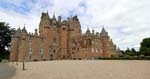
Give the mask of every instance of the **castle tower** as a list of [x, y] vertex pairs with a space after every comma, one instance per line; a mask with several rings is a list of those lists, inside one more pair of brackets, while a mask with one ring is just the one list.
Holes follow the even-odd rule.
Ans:
[[76, 35], [81, 35], [81, 26], [79, 20], [77, 16], [75, 16], [73, 17], [73, 21], [74, 27], [73, 25], [74, 31], [78, 34]]
[[[69, 50], [68, 51], [71, 56], [72, 51], [73, 52], [75, 52], [71, 49], [74, 49], [73, 45], [74, 47], [74, 42], [71, 40], [75, 37], [80, 37], [81, 35], [81, 26], [79, 20], [77, 16], [73, 16], [75, 17], [68, 17], [68, 25], [69, 23], [68, 32], [68, 48]], [[79, 47], [76, 47], [76, 50], [78, 48], [79, 50]]]
[[68, 41], [68, 23], [65, 19], [62, 23], [62, 25], [59, 30], [60, 34], [60, 50], [62, 51], [60, 51], [62, 55], [61, 58], [65, 59], [67, 55]]
[[54, 54], [55, 53], [56, 54], [57, 53], [59, 49], [58, 50], [59, 46], [59, 32], [58, 28], [59, 26], [57, 21], [55, 17], [55, 13], [52, 18], [49, 18], [49, 16], [48, 12], [46, 13], [42, 13], [41, 21], [39, 27], [40, 36], [44, 37], [45, 39], [45, 41], [43, 45], [43, 46], [45, 46], [40, 49], [44, 50], [45, 56], [46, 57], [48, 58], [49, 54], [52, 56], [50, 56], [52, 60], [54, 57], [53, 53]]
[[21, 35], [21, 31], [19, 27], [16, 32], [12, 38], [11, 41], [11, 50], [10, 57], [10, 61], [18, 61], [18, 55], [19, 49], [18, 51], [20, 37]]
[[110, 39], [108, 35], [108, 32], [106, 31], [104, 27], [103, 26], [101, 33], [100, 32], [100, 36], [102, 43], [102, 47], [103, 57], [111, 57], [111, 55], [110, 48], [111, 50], [110, 45]]
[[27, 34], [28, 34], [25, 27], [22, 29], [20, 40], [19, 42], [19, 46], [18, 51], [19, 49], [18, 54], [18, 61], [22, 61], [27, 59], [28, 55], [27, 57], [28, 49], [27, 51], [28, 47], [27, 38]]
[[42, 13], [41, 20], [39, 26], [39, 30], [40, 36], [45, 36], [47, 32], [47, 28], [50, 28], [50, 20], [48, 12], [46, 13]]

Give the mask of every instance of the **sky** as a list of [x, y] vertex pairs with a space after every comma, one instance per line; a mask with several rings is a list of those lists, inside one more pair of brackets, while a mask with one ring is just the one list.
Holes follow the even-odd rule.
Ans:
[[108, 32], [109, 36], [113, 39], [113, 41], [120, 49], [124, 50], [128, 48], [134, 48], [139, 51], [140, 44], [142, 40], [142, 39], [150, 37], [150, 0], [0, 0], [0, 22], [4, 22], [9, 23], [10, 26], [17, 29], [18, 27], [22, 28], [25, 26], [28, 32], [34, 32], [34, 29], [38, 29], [41, 15], [42, 12], [49, 12], [49, 16], [52, 17], [54, 13], [56, 16], [62, 16], [63, 19], [65, 19], [72, 16], [77, 15], [80, 21], [83, 33], [85, 32], [88, 27], [91, 31], [93, 29], [97, 32], [101, 32], [103, 26]]

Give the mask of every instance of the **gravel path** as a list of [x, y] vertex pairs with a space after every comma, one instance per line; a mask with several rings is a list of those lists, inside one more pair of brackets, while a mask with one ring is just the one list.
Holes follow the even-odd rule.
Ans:
[[131, 61], [125, 60], [61, 60], [59, 61], [48, 61], [30, 62], [26, 62], [25, 64], [25, 68], [28, 70], [23, 71], [22, 68], [22, 63], [19, 63], [19, 65], [15, 67], [17, 68], [16, 75], [12, 77], [14, 78], [12, 79], [150, 79], [150, 61], [146, 61], [130, 60]]
[[15, 67], [5, 63], [0, 63], [0, 79], [11, 79], [11, 78], [15, 73], [16, 72], [16, 68]]

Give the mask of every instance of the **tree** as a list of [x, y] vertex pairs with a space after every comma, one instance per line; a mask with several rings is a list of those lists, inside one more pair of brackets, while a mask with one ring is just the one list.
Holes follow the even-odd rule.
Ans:
[[142, 40], [144, 41], [141, 42], [140, 52], [141, 54], [146, 56], [150, 56], [150, 38], [146, 38]]
[[137, 56], [138, 55], [136, 50], [134, 48], [128, 49], [130, 48], [127, 48], [124, 53], [124, 55], [133, 56]]
[[8, 59], [9, 57], [9, 52], [8, 48], [10, 47], [11, 37], [15, 32], [15, 29], [14, 28], [10, 28], [9, 24], [7, 22], [7, 24], [4, 22], [0, 22], [0, 60], [6, 58]]

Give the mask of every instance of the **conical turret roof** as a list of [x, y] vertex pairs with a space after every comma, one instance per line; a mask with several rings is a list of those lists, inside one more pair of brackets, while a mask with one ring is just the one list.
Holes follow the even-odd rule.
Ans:
[[21, 32], [20, 26], [15, 33], [14, 35], [15, 37], [19, 37]]
[[108, 32], [106, 31], [104, 27], [103, 27], [101, 32], [100, 35], [101, 36], [108, 36]]

